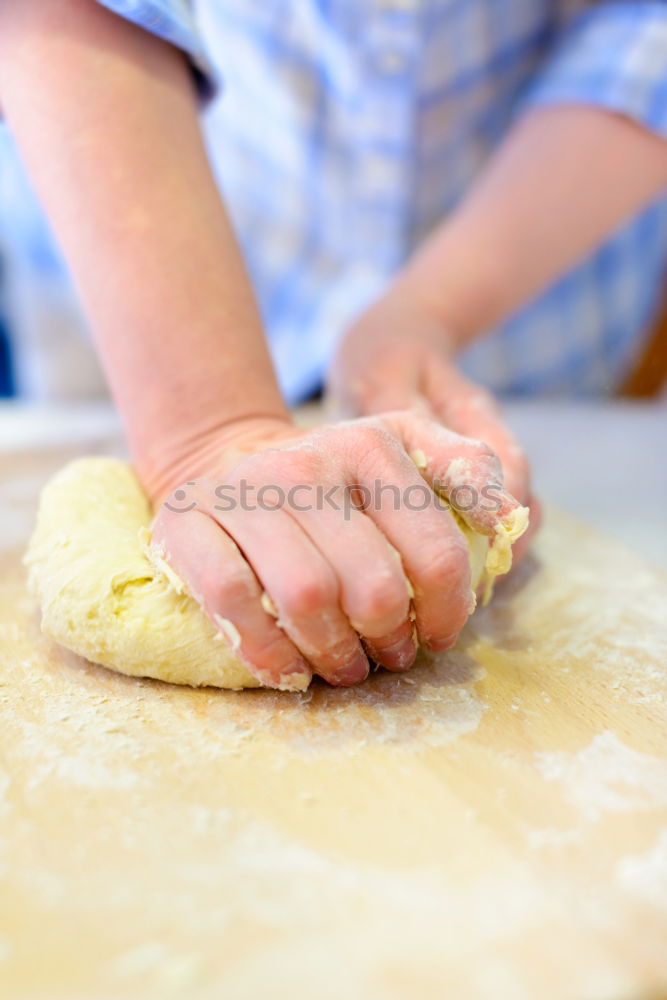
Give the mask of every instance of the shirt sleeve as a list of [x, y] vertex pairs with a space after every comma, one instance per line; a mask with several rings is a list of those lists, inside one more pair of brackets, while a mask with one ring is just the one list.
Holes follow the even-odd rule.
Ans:
[[207, 56], [203, 42], [199, 33], [190, 0], [96, 0], [100, 5], [172, 44], [183, 51], [190, 63], [200, 96], [203, 101], [207, 101], [219, 91], [220, 83]]
[[521, 110], [564, 103], [580, 103], [596, 106], [627, 115], [650, 130], [667, 137], [667, 0], [648, 2], [633, 0], [633, 2], [601, 2], [574, 18], [564, 29], [553, 52], [521, 101]]

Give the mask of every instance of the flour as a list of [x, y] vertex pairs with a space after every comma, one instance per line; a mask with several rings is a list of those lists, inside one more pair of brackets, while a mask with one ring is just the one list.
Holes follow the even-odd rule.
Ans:
[[149, 976], [164, 991], [163, 995], [168, 997], [174, 994], [181, 996], [196, 986], [201, 970], [201, 958], [195, 954], [179, 954], [170, 949], [164, 942], [156, 940], [145, 942], [117, 957], [108, 970], [112, 979], [123, 981], [131, 981], [140, 977]]
[[596, 820], [605, 812], [619, 812], [667, 807], [667, 761], [633, 750], [622, 743], [614, 732], [607, 730], [596, 735], [588, 746], [575, 753], [557, 752], [536, 754], [536, 763], [545, 780], [562, 783], [567, 799], [579, 809], [587, 819]]
[[618, 862], [615, 871], [615, 880], [618, 885], [637, 896], [647, 903], [656, 907], [667, 913], [667, 828], [661, 832], [656, 844], [644, 853], [625, 857]]

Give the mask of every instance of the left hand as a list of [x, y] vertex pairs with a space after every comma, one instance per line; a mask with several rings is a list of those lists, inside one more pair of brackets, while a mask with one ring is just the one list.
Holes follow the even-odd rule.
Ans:
[[397, 282], [389, 291], [354, 322], [339, 345], [327, 378], [327, 404], [332, 415], [338, 417], [364, 416], [399, 409], [418, 408], [461, 435], [482, 440], [494, 450], [500, 459], [506, 488], [520, 503], [530, 507], [530, 527], [514, 548], [515, 562], [522, 556], [539, 525], [541, 507], [531, 492], [529, 463], [511, 431], [504, 422], [497, 403], [488, 391], [464, 377], [454, 364], [455, 340], [439, 319]]

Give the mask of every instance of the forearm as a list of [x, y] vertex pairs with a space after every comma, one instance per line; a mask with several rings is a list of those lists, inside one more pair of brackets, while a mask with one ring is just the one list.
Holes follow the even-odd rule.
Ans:
[[203, 148], [192, 85], [184, 60], [177, 50], [87, 0], [4, 0], [0, 8], [0, 93], [5, 114], [69, 263], [92, 326], [114, 394], [125, 422], [131, 448], [143, 476], [159, 478], [169, 463], [187, 453], [188, 445], [230, 423], [257, 416], [285, 417], [285, 408], [275, 381], [252, 292]]
[[452, 332], [459, 345], [499, 323], [586, 256], [614, 230], [653, 199], [667, 184], [667, 142], [626, 118], [604, 111], [580, 106], [565, 106], [532, 112], [515, 127], [463, 202], [408, 263], [398, 281], [433, 311]]

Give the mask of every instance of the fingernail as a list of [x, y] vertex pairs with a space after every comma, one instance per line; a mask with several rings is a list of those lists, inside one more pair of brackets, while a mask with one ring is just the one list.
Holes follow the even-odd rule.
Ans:
[[417, 654], [417, 645], [411, 636], [403, 639], [382, 651], [383, 658], [391, 660], [393, 669], [398, 670], [408, 670], [413, 664]]
[[363, 654], [359, 654], [352, 662], [345, 667], [332, 674], [330, 682], [335, 685], [348, 686], [365, 680], [369, 672], [369, 664], [367, 659]]
[[458, 639], [458, 633], [446, 637], [428, 640], [426, 644], [428, 649], [434, 652], [439, 652], [447, 650], [453, 647], [456, 643]]

